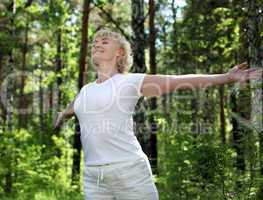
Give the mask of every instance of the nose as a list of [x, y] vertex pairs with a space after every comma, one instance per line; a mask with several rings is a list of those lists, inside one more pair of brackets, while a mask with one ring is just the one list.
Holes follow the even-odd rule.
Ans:
[[97, 43], [94, 45], [95, 49], [100, 48], [100, 47], [99, 43]]
[[99, 42], [95, 42], [93, 45], [94, 48], [97, 49], [101, 47], [100, 43]]
[[96, 51], [101, 49], [101, 45], [97, 43], [93, 45], [93, 50]]

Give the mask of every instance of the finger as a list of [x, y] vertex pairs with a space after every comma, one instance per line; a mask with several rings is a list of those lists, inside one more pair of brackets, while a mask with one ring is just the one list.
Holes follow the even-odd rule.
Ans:
[[57, 122], [57, 118], [56, 116], [53, 120], [52, 125], [54, 128], [56, 126]]
[[258, 79], [263, 77], [259, 74], [249, 74], [248, 78], [249, 77], [251, 79]]
[[262, 71], [261, 73], [257, 72], [252, 72], [248, 74], [248, 77], [251, 78], [262, 78]]
[[251, 69], [243, 70], [248, 73], [254, 72], [261, 73], [262, 73], [262, 69], [258, 68], [249, 68]]
[[242, 63], [236, 66], [238, 66], [238, 69], [244, 69], [248, 67], [248, 66], [247, 62], [243, 62], [245, 63]]
[[250, 74], [255, 74], [260, 76], [261, 74], [262, 76], [263, 70], [252, 70], [247, 72]]
[[59, 117], [61, 113], [62, 112], [58, 112], [55, 114], [54, 121], [58, 121], [57, 120]]

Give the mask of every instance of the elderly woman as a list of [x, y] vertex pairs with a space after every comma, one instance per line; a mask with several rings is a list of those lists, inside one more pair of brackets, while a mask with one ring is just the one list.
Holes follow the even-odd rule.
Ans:
[[142, 73], [127, 73], [128, 68], [132, 63], [131, 51], [129, 42], [118, 33], [107, 30], [100, 30], [95, 35], [92, 48], [92, 61], [96, 69], [98, 76], [96, 80], [85, 85], [81, 89], [79, 93], [64, 111], [59, 113], [54, 123], [55, 128], [60, 127], [64, 120], [76, 115], [80, 123], [81, 135], [81, 141], [84, 153], [84, 161], [85, 165], [83, 174], [85, 199], [98, 200], [114, 199], [125, 200], [154, 200], [159, 199], [158, 192], [154, 182], [150, 164], [146, 155], [143, 151], [133, 131], [133, 120], [132, 116], [138, 99], [142, 96], [150, 97], [157, 96], [174, 91], [178, 89], [189, 89], [198, 88], [235, 82], [239, 81], [243, 82], [249, 79], [255, 79], [260, 77], [262, 71], [255, 69], [244, 69], [248, 65], [245, 63], [237, 65], [228, 72], [229, 73], [208, 75], [203, 74], [175, 75], [150, 75]]

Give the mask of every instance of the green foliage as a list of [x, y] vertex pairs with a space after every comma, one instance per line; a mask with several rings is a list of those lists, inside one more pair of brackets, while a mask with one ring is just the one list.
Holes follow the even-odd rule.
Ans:
[[[66, 141], [61, 138], [59, 142], [55, 142], [55, 147], [49, 148], [45, 145], [37, 144], [32, 134], [22, 128], [21, 130], [16, 130], [10, 133], [5, 132], [0, 134], [1, 141], [0, 146], [0, 180], [1, 178], [0, 187], [0, 199], [37, 199], [35, 200], [43, 199], [83, 199], [82, 193], [77, 189], [70, 185], [70, 176], [68, 173], [67, 169], [64, 165], [68, 153], [65, 147], [61, 147], [62, 157], [58, 158], [54, 153], [56, 149], [63, 145], [67, 144]], [[12, 173], [12, 189], [10, 194], [4, 192], [6, 181], [6, 176], [8, 173]]]
[[[25, 57], [27, 75], [24, 88], [25, 95], [39, 97], [41, 83], [46, 110], [40, 113], [39, 98], [31, 99], [27, 102], [32, 111], [27, 117], [27, 129], [18, 129], [18, 109], [21, 83], [15, 79], [14, 94], [14, 108], [9, 116], [0, 107], [0, 199], [8, 200], [19, 199], [24, 200], [83, 199], [82, 184], [72, 186], [71, 179], [74, 124], [73, 120], [69, 121], [56, 137], [52, 131], [52, 119], [55, 111], [63, 109], [75, 96], [78, 91], [79, 60], [81, 44], [82, 1], [75, 0], [71, 1], [57, 0], [33, 1], [31, 5], [25, 8], [27, 1], [23, 0], [16, 0], [16, 13], [12, 10], [10, 1], [5, 0], [0, 2], [0, 84], [10, 73], [21, 70], [26, 37], [26, 30], [28, 31], [27, 50]], [[219, 101], [220, 97], [217, 90], [210, 89], [204, 92], [181, 91], [171, 95], [164, 106], [168, 111], [169, 117], [163, 115], [160, 106], [154, 114], [158, 119], [158, 166], [159, 174], [155, 175], [161, 200], [204, 200], [213, 199], [217, 200], [226, 199], [236, 200], [241, 199], [263, 199], [263, 179], [259, 172], [259, 140], [257, 136], [249, 133], [243, 140], [246, 144], [244, 148], [247, 167], [244, 172], [238, 171], [235, 166], [237, 155], [236, 150], [231, 146], [232, 142], [230, 114], [226, 113], [231, 102], [225, 101], [226, 125], [226, 142], [224, 146], [220, 140]], [[248, 49], [240, 50], [241, 37], [246, 36], [245, 29], [240, 28], [240, 22], [246, 18], [244, 2], [232, 1], [216, 1], [212, 0], [194, 1], [187, 0], [184, 8], [176, 8], [175, 1], [161, 0], [156, 2], [156, 12], [155, 25], [157, 37], [156, 45], [158, 73], [163, 74], [212, 73], [226, 72], [232, 65], [237, 63], [242, 53], [246, 54]], [[131, 37], [131, 11], [130, 2], [119, 0], [94, 0], [91, 4], [88, 34], [89, 43], [93, 38], [95, 31], [98, 27], [107, 27], [119, 32], [123, 31], [128, 39]], [[87, 80], [92, 81], [95, 76], [94, 69], [88, 57], [87, 62], [88, 69]], [[145, 0], [145, 27], [146, 39], [149, 32], [147, 4]], [[60, 59], [62, 69], [58, 72], [56, 68], [58, 57], [58, 48], [61, 45]], [[55, 103], [58, 90], [62, 93], [59, 105]], [[11, 192], [7, 192], [8, 180], [12, 181]], [[58, 88], [56, 84], [59, 76], [62, 80], [62, 84]], [[149, 62], [148, 44], [146, 46], [146, 61]], [[252, 91], [259, 87], [263, 87], [261, 83], [253, 85]], [[225, 89], [224, 99], [229, 94]], [[90, 45], [88, 46], [88, 56], [90, 56]], [[62, 37], [59, 45], [58, 36]], [[199, 127], [207, 128], [206, 132]], [[200, 129], [193, 130], [195, 126]], [[246, 100], [243, 107], [247, 106]], [[12, 124], [7, 126], [8, 121]]]
[[[257, 192], [258, 184], [252, 179], [254, 178], [247, 175], [236, 175], [238, 174], [234, 166], [235, 156], [236, 156], [231, 146], [216, 144], [214, 141], [214, 135], [210, 134], [206, 135], [202, 135], [195, 137], [191, 133], [187, 132], [178, 134], [171, 129], [170, 130], [172, 131], [160, 132], [158, 136], [159, 158], [159, 175], [157, 178], [157, 184], [160, 192], [160, 196], [162, 200], [171, 199], [178, 199], [182, 200], [195, 199], [240, 199], [255, 198], [255, 195], [260, 196], [262, 192], [260, 188]], [[236, 187], [236, 182], [243, 183]]]

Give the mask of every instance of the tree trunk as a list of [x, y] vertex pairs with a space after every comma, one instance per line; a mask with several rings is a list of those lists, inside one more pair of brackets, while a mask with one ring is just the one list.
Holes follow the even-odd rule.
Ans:
[[[155, 117], [155, 116], [157, 109], [157, 98], [153, 96], [150, 100], [150, 114], [149, 118], [151, 130], [150, 135], [150, 147], [151, 145], [150, 152], [150, 160], [152, 168], [154, 173], [157, 173], [157, 123]], [[150, 31], [149, 40], [150, 60], [150, 74], [157, 74], [156, 57], [156, 50], [155, 45], [156, 37], [156, 33], [154, 21], [155, 15], [155, 4], [154, 0], [149, 0], [149, 27]]]
[[224, 94], [224, 86], [222, 86], [224, 85], [220, 86], [219, 90], [220, 102], [220, 131], [221, 143], [224, 144], [226, 143], [226, 138], [225, 121], [225, 113], [224, 109], [225, 105]]
[[[87, 64], [86, 59], [88, 44], [88, 27], [90, 8], [90, 0], [85, 0], [83, 6], [82, 30], [81, 37], [81, 41], [80, 58], [79, 63], [80, 61], [80, 65], [78, 85], [79, 91], [82, 87], [86, 82]], [[81, 156], [81, 149], [80, 130], [79, 124], [76, 118], [76, 124], [75, 128], [74, 141], [73, 147], [74, 151], [73, 157], [72, 178], [72, 182], [73, 184], [79, 182], [80, 166]]]
[[[168, 125], [171, 125], [171, 120], [172, 122], [170, 111], [171, 113], [171, 102], [170, 102], [172, 95], [172, 93], [168, 93], [170, 94], [166, 94], [162, 95], [161, 99], [162, 109], [163, 114], [164, 112], [164, 117], [166, 120]], [[163, 37], [163, 50], [166, 54], [167, 48], [167, 33], [166, 29], [167, 23], [164, 23], [162, 27]], [[164, 67], [167, 68], [169, 64], [166, 63], [166, 60], [164, 60]], [[176, 23], [176, 22], [176, 14], [174, 19], [175, 21], [174, 23]], [[172, 9], [174, 5], [172, 2]], [[176, 41], [173, 41], [173, 43], [174, 45]], [[172, 38], [175, 39], [177, 38]], [[165, 73], [167, 73], [166, 71]]]
[[[191, 115], [192, 123], [191, 128], [191, 132], [195, 138], [200, 134], [200, 125], [199, 108], [200, 102], [199, 93], [200, 91], [195, 89], [191, 91], [191, 95], [194, 97], [191, 100], [191, 111], [192, 111]], [[190, 46], [191, 50], [191, 54], [196, 55], [197, 53], [195, 48], [198, 40], [197, 37], [197, 29], [193, 28], [198, 26], [198, 17], [196, 13], [195, 15], [195, 11], [197, 8], [198, 2], [192, 0], [189, 2], [189, 6], [190, 4], [193, 15], [192, 17], [191, 15], [192, 21], [192, 27], [190, 27], [190, 33], [191, 37]], [[187, 73], [196, 73], [197, 66], [198, 64], [196, 60], [192, 59], [188, 60], [187, 60], [185, 64], [188, 65], [195, 66], [190, 69], [191, 70], [187, 70]], [[194, 139], [193, 143], [195, 144], [196, 141]]]
[[[262, 33], [262, 27], [260, 31], [260, 28], [263, 24], [262, 19], [263, 21], [262, 13], [260, 12], [262, 5], [257, 4], [256, 0], [247, 1], [248, 12], [247, 25], [248, 49], [249, 65], [252, 69], [254, 67], [263, 68], [262, 45], [262, 39], [259, 34]], [[255, 89], [253, 92], [252, 105], [252, 110], [251, 114], [253, 122], [254, 130], [259, 134], [260, 150], [259, 155], [260, 153], [260, 172], [263, 176], [263, 128], [262, 119], [263, 121], [262, 115], [263, 115], [262, 111], [263, 107], [262, 102], [262, 81], [258, 80], [254, 80], [256, 81], [251, 81], [251, 87]]]
[[197, 119], [199, 119], [198, 112], [198, 102], [197, 98], [199, 97], [195, 97], [191, 99], [191, 108], [192, 112], [191, 115], [192, 121], [191, 132], [195, 138], [196, 137], [199, 135], [200, 135], [200, 121]]
[[[239, 131], [238, 128], [238, 122], [236, 118], [235, 117], [231, 117], [232, 128], [233, 142], [235, 144], [233, 144], [237, 154], [237, 156], [235, 164], [236, 168], [242, 171], [246, 170], [245, 169], [244, 151], [244, 150], [240, 143], [242, 138], [242, 136]], [[237, 113], [238, 106], [237, 105], [237, 97], [235, 93], [231, 93], [230, 96], [231, 112], [236, 113]]]
[[[222, 144], [226, 144], [226, 124], [225, 109], [224, 111], [225, 105], [225, 87], [226, 86], [222, 85], [219, 87], [220, 109], [220, 134], [221, 142]], [[223, 66], [221, 66], [220, 73], [223, 73]]]
[[[173, 102], [172, 101], [173, 96], [173, 92], [170, 93], [162, 95], [161, 100], [162, 108], [164, 115], [165, 118], [167, 122], [168, 127], [171, 126], [172, 126], [173, 120], [171, 116], [172, 106]], [[176, 18], [177, 8], [175, 8], [175, 4], [174, 0], [171, 3], [171, 7], [173, 15], [173, 32], [172, 36], [173, 52], [174, 56], [173, 60], [177, 63], [177, 29]], [[168, 22], [165, 22], [162, 27], [163, 35], [163, 49], [166, 56], [167, 48], [167, 38], [168, 36], [166, 31], [166, 27], [168, 24]], [[164, 60], [165, 68], [169, 68], [170, 63], [168, 64], [167, 65], [167, 60]], [[178, 113], [176, 109], [176, 120], [178, 120]], [[177, 125], [177, 129], [179, 129], [178, 126], [178, 122]], [[166, 72], [165, 72], [166, 74], [168, 73]]]
[[[60, 27], [56, 30], [56, 51], [56, 78], [55, 99], [54, 105], [55, 107], [54, 111], [56, 112], [60, 111], [62, 96], [61, 90], [62, 80], [62, 60], [61, 56], [62, 50], [62, 31]], [[61, 149], [58, 147], [54, 150], [57, 157], [61, 157]], [[58, 137], [59, 135], [60, 129], [58, 129], [54, 132]]]
[[49, 94], [48, 102], [48, 106], [50, 111], [51, 109], [50, 116], [48, 116], [52, 119], [54, 105], [53, 107], [53, 99], [54, 99], [53, 95], [54, 97], [53, 92], [53, 84], [50, 84], [48, 87], [48, 96]]
[[44, 93], [42, 84], [43, 79], [42, 72], [44, 61], [44, 51], [43, 46], [41, 46], [40, 53], [40, 63], [41, 69], [40, 69], [41, 71], [39, 77], [39, 100], [40, 98], [39, 106], [39, 116], [40, 128], [41, 136], [45, 131], [45, 127], [44, 110]]
[[[1, 97], [0, 99], [0, 118], [1, 116], [0, 122], [3, 132], [5, 128], [6, 118], [6, 110], [5, 106], [2, 101], [4, 100]], [[2, 87], [3, 73], [3, 56], [1, 52], [0, 53], [0, 87]]]
[[21, 79], [20, 90], [19, 107], [18, 114], [19, 128], [26, 128], [27, 126], [27, 103], [26, 94], [25, 96], [24, 91], [26, 75], [27, 74], [23, 74], [26, 72], [26, 67], [27, 59], [26, 59], [28, 48], [28, 33], [29, 25], [27, 21], [25, 32], [25, 40], [22, 49], [22, 65], [21, 70], [22, 74]]
[[[145, 46], [144, 20], [144, 1], [142, 0], [132, 0], [131, 7], [132, 5], [132, 19], [131, 24], [133, 33], [132, 38], [133, 59], [134, 62], [132, 68], [132, 72], [139, 73], [146, 73], [145, 56], [144, 52]], [[142, 97], [138, 102], [135, 109], [135, 113], [133, 117], [135, 123], [135, 129], [134, 131], [141, 145], [144, 152], [149, 156], [148, 143], [147, 141], [149, 137], [148, 129], [146, 129], [146, 120], [147, 120], [145, 112], [147, 106], [145, 101]]]
[[56, 78], [57, 90], [56, 94], [57, 100], [55, 103], [56, 107], [56, 111], [59, 111], [61, 106], [61, 87], [60, 89], [62, 82], [61, 72], [62, 70], [62, 62], [61, 55], [62, 49], [61, 51], [62, 39], [62, 32], [61, 28], [58, 28], [56, 35], [57, 37], [57, 41], [56, 58], [56, 73], [58, 76]]
[[133, 72], [140, 73], [146, 73], [145, 56], [144, 52], [145, 48], [145, 42], [144, 23], [144, 1], [142, 0], [132, 0], [132, 32], [133, 30], [132, 42], [134, 57], [134, 63], [132, 69]]
[[[13, 101], [13, 96], [11, 92], [12, 91], [14, 91], [13, 85], [13, 81], [9, 76], [8, 81], [8, 83], [5, 89], [6, 89], [6, 97], [5, 101], [6, 111], [7, 131], [10, 135], [12, 133], [13, 129], [13, 105], [12, 107]], [[12, 192], [13, 178], [12, 174], [13, 174], [12, 168], [13, 160], [13, 154], [11, 154], [9, 160], [7, 161], [8, 165], [6, 172], [4, 181], [5, 181], [4, 191], [9, 194]], [[14, 56], [13, 49], [9, 49], [11, 50], [8, 52], [9, 60], [9, 65], [7, 68], [7, 74], [9, 75], [13, 73], [14, 69]], [[16, 0], [12, 1], [11, 5], [8, 10], [8, 11], [13, 14], [11, 15], [14, 16], [16, 12]], [[11, 38], [12, 40], [15, 36], [15, 28], [14, 19], [12, 16], [10, 19], [11, 28], [12, 27]]]
[[[243, 126], [241, 122], [237, 116], [239, 116], [248, 120], [249, 120], [250, 109], [248, 105], [250, 104], [249, 89], [248, 87], [244, 88], [240, 88], [239, 93], [238, 95], [234, 93], [231, 93], [231, 105], [232, 112], [234, 115], [232, 117], [232, 124], [233, 128], [232, 130], [234, 147], [236, 151], [237, 155], [235, 166], [242, 173], [244, 173], [246, 167], [245, 156], [245, 143], [246, 145], [245, 137], [249, 133], [246, 127]], [[244, 50], [248, 47], [247, 46], [244, 33], [243, 31], [245, 28], [244, 17], [241, 21], [240, 26], [240, 42], [241, 48], [240, 46], [241, 52], [240, 50], [239, 60], [242, 61], [247, 60], [247, 52]]]

